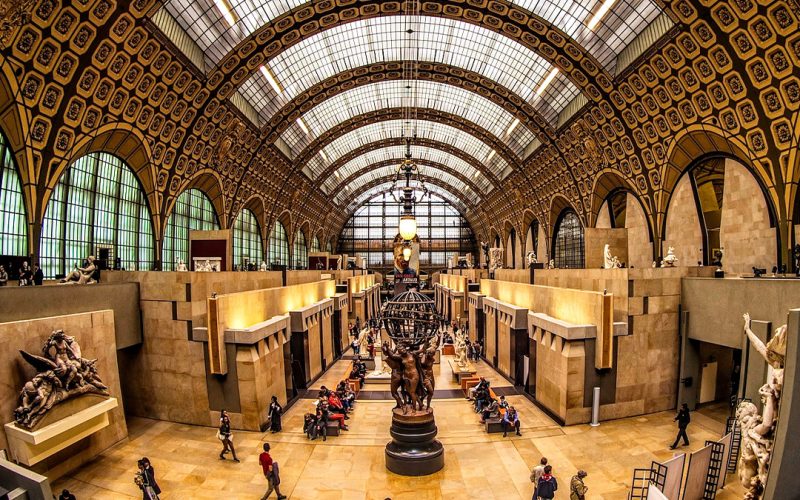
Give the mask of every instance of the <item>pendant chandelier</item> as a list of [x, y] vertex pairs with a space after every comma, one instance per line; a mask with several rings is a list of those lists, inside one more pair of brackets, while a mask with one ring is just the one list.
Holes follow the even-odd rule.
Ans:
[[[427, 190], [419, 177], [419, 170], [417, 164], [412, 160], [411, 147], [411, 140], [416, 137], [416, 102], [415, 87], [418, 76], [418, 65], [415, 38], [416, 32], [414, 23], [418, 23], [418, 13], [419, 5], [416, 0], [406, 0], [404, 5], [405, 17], [405, 42], [403, 46], [403, 78], [406, 83], [403, 107], [403, 134], [406, 144], [405, 158], [399, 166], [395, 178], [391, 191], [396, 201], [402, 203], [403, 211], [400, 217], [398, 231], [404, 241], [409, 242], [415, 238], [417, 233], [417, 223], [414, 213], [415, 204], [427, 194]], [[410, 244], [403, 251], [404, 258], [409, 259], [411, 254]], [[414, 196], [415, 189], [421, 189], [423, 194], [418, 201]], [[399, 201], [394, 194], [395, 190], [401, 193]], [[402, 186], [398, 188], [398, 182], [403, 182]]]

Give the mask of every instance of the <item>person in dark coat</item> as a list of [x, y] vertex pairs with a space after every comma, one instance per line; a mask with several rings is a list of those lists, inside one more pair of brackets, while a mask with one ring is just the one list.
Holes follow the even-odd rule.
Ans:
[[280, 432], [282, 429], [281, 423], [282, 407], [279, 403], [276, 396], [272, 396], [271, 403], [269, 408], [270, 428], [272, 433]]
[[42, 286], [43, 284], [44, 276], [43, 272], [38, 263], [35, 263], [33, 269], [33, 282], [35, 286]]
[[541, 476], [539, 477], [536, 489], [537, 499], [551, 499], [555, 497], [555, 492], [558, 488], [557, 480], [552, 474], [552, 466], [546, 465]]
[[678, 422], [678, 433], [674, 442], [670, 447], [670, 449], [675, 449], [682, 437], [685, 446], [689, 446], [689, 440], [686, 431], [691, 419], [689, 409], [687, 404], [683, 403], [678, 413], [675, 417], [674, 420]]
[[146, 475], [149, 483], [152, 487], [157, 496], [161, 494], [160, 486], [159, 487], [155, 477], [155, 472], [150, 461], [148, 457], [143, 457], [142, 460], [144, 467], [144, 472]]
[[230, 452], [232, 454], [234, 462], [240, 462], [236, 455], [236, 454], [233, 444], [230, 420], [228, 413], [224, 410], [221, 411], [220, 424], [218, 431], [218, 437], [223, 444], [223, 448], [218, 457], [222, 460], [226, 459], [225, 455]]

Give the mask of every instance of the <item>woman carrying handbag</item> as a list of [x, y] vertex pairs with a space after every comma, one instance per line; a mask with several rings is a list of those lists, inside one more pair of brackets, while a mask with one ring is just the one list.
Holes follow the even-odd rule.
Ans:
[[223, 443], [223, 448], [219, 456], [220, 459], [225, 460], [225, 456], [228, 452], [232, 453], [233, 459], [236, 463], [240, 462], [236, 455], [232, 440], [232, 434], [230, 426], [230, 419], [226, 410], [222, 410], [220, 420], [220, 425], [217, 434], [217, 438]]

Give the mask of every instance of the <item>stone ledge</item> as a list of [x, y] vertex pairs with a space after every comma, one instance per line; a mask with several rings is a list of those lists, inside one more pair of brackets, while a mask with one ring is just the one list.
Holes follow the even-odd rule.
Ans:
[[[537, 327], [549, 332], [566, 340], [570, 341], [596, 338], [597, 334], [597, 329], [596, 325], [577, 325], [555, 318], [543, 313], [528, 312], [528, 319], [529, 327]], [[628, 335], [628, 328], [626, 323], [622, 322], [613, 322], [613, 332], [614, 336], [624, 336]]]

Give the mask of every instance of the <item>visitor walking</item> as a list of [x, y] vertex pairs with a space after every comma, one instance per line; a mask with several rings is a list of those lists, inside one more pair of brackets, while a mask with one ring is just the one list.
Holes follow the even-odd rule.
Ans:
[[682, 437], [685, 446], [689, 446], [689, 440], [686, 431], [691, 419], [689, 409], [687, 404], [683, 403], [678, 413], [675, 417], [674, 420], [678, 422], [678, 433], [674, 442], [670, 447], [670, 449], [675, 449]]
[[555, 492], [558, 488], [557, 480], [552, 474], [552, 466], [546, 465], [544, 468], [543, 472], [537, 483], [537, 499], [551, 499], [555, 497]]
[[583, 480], [588, 474], [583, 470], [578, 470], [576, 475], [572, 477], [570, 485], [570, 500], [585, 500], [585, 496], [588, 489], [584, 484]]
[[273, 395], [271, 399], [271, 403], [269, 409], [270, 429], [272, 433], [280, 432], [282, 430], [281, 421], [282, 411], [282, 407], [278, 401], [277, 397]]
[[142, 461], [144, 465], [144, 471], [147, 477], [149, 483], [152, 487], [156, 495], [160, 495], [161, 493], [160, 487], [159, 487], [155, 477], [155, 472], [150, 461], [148, 457], [143, 457]]
[[278, 464], [274, 462], [269, 452], [271, 446], [267, 443], [263, 443], [263, 451], [259, 456], [259, 464], [261, 465], [263, 473], [268, 483], [268, 487], [265, 493], [261, 498], [261, 500], [266, 500], [275, 490], [278, 500], [288, 498], [280, 492], [280, 480], [278, 468]]
[[154, 472], [151, 467], [149, 472], [145, 464], [145, 459], [139, 459], [137, 463], [138, 470], [134, 479], [135, 484], [142, 490], [142, 500], [159, 500], [158, 494], [161, 492], [157, 489], [158, 487], [154, 480]]
[[227, 411], [223, 409], [221, 413], [220, 424], [217, 434], [218, 439], [222, 442], [223, 448], [218, 457], [222, 460], [226, 459], [225, 455], [230, 452], [233, 456], [233, 460], [237, 463], [241, 461], [237, 458], [233, 443], [233, 439], [230, 424], [230, 419]]
[[531, 472], [530, 479], [534, 486], [533, 500], [537, 500], [537, 489], [539, 478], [543, 475], [545, 466], [546, 466], [548, 461], [546, 457], [541, 457], [539, 465], [534, 466]]
[[77, 500], [74, 494], [72, 494], [69, 490], [65, 489], [64, 488], [58, 498], [58, 500]]

